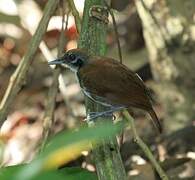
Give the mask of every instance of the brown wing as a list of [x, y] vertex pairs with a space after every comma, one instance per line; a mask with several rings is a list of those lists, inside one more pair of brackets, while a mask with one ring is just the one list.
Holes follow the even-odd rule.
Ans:
[[103, 98], [107, 99], [109, 103], [117, 105], [133, 106], [139, 108], [147, 110], [151, 109], [151, 105], [150, 100], [147, 94], [147, 91], [143, 82], [136, 74], [127, 68], [127, 67], [112, 59], [107, 58], [97, 59], [93, 60], [87, 65], [86, 65], [79, 70], [78, 75], [83, 80], [80, 83], [82, 88], [86, 88], [88, 92], [94, 94]]

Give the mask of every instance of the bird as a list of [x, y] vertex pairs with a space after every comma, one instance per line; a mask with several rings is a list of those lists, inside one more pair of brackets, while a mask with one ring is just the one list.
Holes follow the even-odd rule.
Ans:
[[102, 112], [92, 112], [89, 116], [91, 119], [111, 113], [125, 109], [130, 110], [130, 108], [136, 108], [147, 111], [151, 117], [153, 123], [158, 130], [162, 133], [162, 128], [161, 123], [158, 118], [152, 106], [151, 97], [149, 91], [140, 77], [126, 66], [118, 61], [112, 58], [104, 56], [98, 56], [90, 55], [86, 50], [77, 48], [66, 51], [63, 56], [55, 60], [49, 62], [49, 65], [62, 65], [67, 67], [75, 73], [81, 88], [84, 94], [92, 100], [97, 103], [109, 108], [110, 109]]

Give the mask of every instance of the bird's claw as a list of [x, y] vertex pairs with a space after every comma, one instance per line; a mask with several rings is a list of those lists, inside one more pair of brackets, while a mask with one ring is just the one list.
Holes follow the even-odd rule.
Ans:
[[113, 113], [111, 112], [90, 112], [89, 114], [88, 112], [86, 119], [85, 117], [85, 121], [91, 121], [98, 118], [99, 117], [113, 117]]

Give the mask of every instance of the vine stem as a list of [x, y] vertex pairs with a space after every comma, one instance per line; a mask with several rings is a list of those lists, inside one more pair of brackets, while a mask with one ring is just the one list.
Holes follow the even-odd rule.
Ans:
[[125, 118], [128, 122], [131, 128], [133, 135], [133, 139], [136, 144], [140, 147], [151, 162], [154, 167], [158, 173], [161, 179], [164, 180], [169, 180], [168, 176], [166, 174], [157, 161], [153, 155], [149, 148], [139, 136], [136, 130], [134, 120], [129, 114], [127, 110], [123, 110], [123, 114]]
[[75, 22], [77, 29], [77, 30], [80, 35], [81, 29], [81, 20], [79, 14], [79, 13], [76, 8], [73, 0], [68, 0], [69, 6], [72, 12], [73, 17], [74, 15]]

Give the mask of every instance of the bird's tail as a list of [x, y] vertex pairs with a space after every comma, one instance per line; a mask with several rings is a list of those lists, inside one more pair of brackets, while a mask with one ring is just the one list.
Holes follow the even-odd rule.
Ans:
[[162, 127], [161, 123], [158, 118], [154, 110], [152, 109], [148, 111], [152, 119], [152, 121], [154, 125], [158, 130], [161, 134], [163, 130]]

